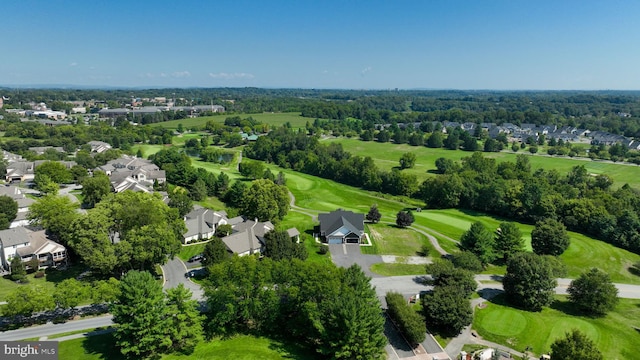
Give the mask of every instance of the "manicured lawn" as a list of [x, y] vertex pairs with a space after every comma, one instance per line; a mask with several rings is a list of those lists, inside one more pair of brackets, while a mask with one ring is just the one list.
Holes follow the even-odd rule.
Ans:
[[142, 152], [144, 158], [148, 158], [149, 156], [169, 147], [168, 145], [146, 144], [137, 144], [139, 145], [134, 145], [131, 147], [131, 151], [135, 154], [140, 149]]
[[48, 270], [43, 278], [35, 278], [33, 273], [27, 274], [27, 278], [30, 282], [26, 284], [19, 284], [10, 279], [8, 275], [0, 278], [0, 301], [4, 301], [7, 295], [15, 289], [21, 286], [35, 287], [39, 287], [45, 291], [52, 292], [56, 284], [66, 279], [76, 277], [86, 269], [82, 266], [72, 266], [65, 270]]
[[[200, 343], [192, 354], [186, 355], [171, 354], [160, 357], [164, 359], [205, 359], [212, 360], [221, 359], [260, 360], [265, 359], [269, 360], [284, 359], [313, 359], [317, 358], [314, 353], [293, 343], [286, 343], [265, 338], [242, 335], [223, 340], [216, 340]], [[123, 358], [115, 346], [115, 342], [112, 334], [106, 334], [66, 341], [59, 343], [59, 359], [90, 360], [118, 360]]]
[[379, 263], [371, 266], [370, 270], [375, 273], [380, 275], [387, 276], [414, 275], [422, 275], [426, 274], [425, 265], [406, 264], [398, 263]]
[[399, 228], [394, 225], [383, 223], [376, 224], [368, 224], [370, 239], [376, 244], [376, 249], [378, 255], [420, 256], [419, 252], [425, 245], [429, 250], [429, 254], [434, 255], [435, 251], [427, 238], [421, 234], [410, 229], [406, 229]]
[[527, 346], [531, 346], [536, 354], [549, 353], [551, 343], [575, 327], [585, 333], [596, 342], [598, 348], [603, 354], [605, 359], [631, 359], [637, 357], [638, 345], [640, 341], [640, 333], [632, 328], [640, 326], [640, 300], [621, 299], [620, 303], [615, 311], [603, 318], [593, 318], [581, 316], [572, 312], [572, 306], [565, 297], [558, 297], [554, 304], [538, 313], [528, 312], [512, 308], [504, 304], [502, 296], [499, 296], [484, 309], [476, 309], [473, 327], [482, 336], [487, 340], [497, 342], [521, 351]]
[[209, 120], [212, 120], [213, 122], [223, 124], [226, 118], [238, 116], [244, 119], [250, 117], [264, 124], [268, 124], [273, 128], [279, 127], [289, 122], [293, 128], [300, 128], [305, 127], [307, 121], [311, 123], [316, 119], [314, 118], [307, 118], [300, 116], [300, 113], [294, 112], [289, 113], [270, 113], [248, 114], [226, 114], [211, 116], [192, 118], [163, 122], [152, 124], [152, 126], [158, 126], [166, 128], [176, 129], [181, 122], [185, 129], [189, 129], [195, 126], [204, 127]]
[[195, 255], [200, 254], [203, 252], [206, 245], [206, 243], [196, 243], [198, 244], [182, 246], [182, 249], [178, 255], [178, 257], [182, 260], [186, 262], [190, 258]]
[[307, 215], [294, 210], [290, 210], [283, 220], [277, 225], [279, 229], [286, 229], [295, 227], [300, 233], [300, 238], [307, 250], [308, 254], [307, 261], [313, 262], [332, 263], [329, 252], [323, 255], [318, 253], [321, 244], [315, 242], [313, 235], [313, 229], [315, 225], [311, 217]]
[[[441, 157], [449, 158], [456, 161], [464, 157], [471, 156], [471, 153], [460, 150], [455, 151], [443, 149], [434, 149], [421, 146], [412, 146], [405, 144], [398, 145], [391, 143], [365, 142], [360, 140], [341, 137], [325, 140], [341, 143], [346, 151], [354, 155], [371, 156], [379, 168], [389, 170], [400, 165], [398, 162], [403, 153], [411, 152], [417, 155], [415, 168], [402, 170], [413, 173], [421, 180], [433, 175], [426, 171], [435, 170], [435, 160]], [[516, 154], [528, 154], [532, 169], [555, 169], [562, 173], [567, 173], [573, 166], [584, 165], [588, 172], [594, 174], [600, 174], [605, 173], [615, 180], [614, 186], [618, 187], [628, 183], [633, 187], [640, 188], [640, 167], [633, 165], [625, 165], [596, 161], [536, 155], [531, 155], [522, 151], [515, 153], [509, 150], [498, 153], [483, 153], [485, 157], [494, 158], [498, 161], [515, 161]]]

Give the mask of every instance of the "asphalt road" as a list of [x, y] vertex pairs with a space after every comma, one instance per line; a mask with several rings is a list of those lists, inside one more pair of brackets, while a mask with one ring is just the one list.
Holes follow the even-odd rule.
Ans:
[[[112, 325], [111, 315], [93, 318], [71, 321], [60, 324], [49, 324], [8, 331], [0, 333], [0, 340], [15, 340], [48, 336], [59, 333], [89, 329]], [[372, 279], [371, 284], [376, 287], [376, 292], [386, 308], [384, 297], [387, 291], [396, 291], [408, 297], [431, 289], [431, 287], [424, 285], [421, 281], [425, 276], [406, 276], [382, 277]], [[203, 300], [203, 292], [198, 285], [185, 278], [186, 268], [183, 262], [176, 258], [166, 264], [163, 268], [167, 280], [164, 285], [165, 289], [177, 286], [180, 283], [184, 283], [193, 293], [194, 299]], [[640, 299], [640, 285], [615, 284], [619, 291], [619, 297], [624, 298]], [[476, 275], [476, 281], [492, 281], [492, 283], [480, 283], [478, 290], [487, 289], [494, 289], [498, 291], [502, 289], [502, 284], [497, 282], [502, 278], [494, 275]], [[566, 294], [566, 289], [572, 279], [558, 279], [558, 286], [555, 291], [559, 294]]]
[[0, 332], [0, 341], [12, 341], [30, 338], [38, 338], [55, 334], [89, 329], [113, 325], [111, 315], [105, 315], [105, 316], [69, 321], [65, 323], [55, 324], [50, 323], [43, 325], [36, 326], [3, 332]]

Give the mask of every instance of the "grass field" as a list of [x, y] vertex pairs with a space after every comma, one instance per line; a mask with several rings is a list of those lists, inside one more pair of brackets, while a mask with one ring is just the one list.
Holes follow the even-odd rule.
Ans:
[[289, 113], [270, 113], [248, 114], [226, 114], [211, 116], [184, 119], [180, 120], [175, 120], [151, 124], [152, 126], [156, 126], [173, 129], [176, 129], [181, 122], [185, 129], [189, 129], [195, 126], [202, 127], [209, 121], [212, 120], [213, 122], [223, 124], [226, 118], [238, 116], [244, 119], [250, 117], [264, 124], [269, 124], [271, 128], [279, 127], [287, 123], [291, 124], [292, 128], [300, 128], [305, 127], [307, 121], [311, 123], [316, 119], [303, 117], [297, 112], [293, 112]]
[[487, 340], [500, 343], [520, 351], [529, 345], [536, 354], [548, 353], [550, 346], [555, 340], [574, 328], [578, 328], [596, 342], [598, 348], [603, 354], [605, 359], [630, 359], [637, 358], [638, 344], [640, 344], [640, 333], [632, 329], [640, 326], [640, 301], [622, 299], [616, 310], [603, 318], [592, 318], [573, 313], [572, 306], [565, 297], [559, 297], [550, 308], [546, 308], [538, 313], [524, 311], [512, 308], [504, 304], [502, 296], [499, 296], [484, 309], [476, 309], [473, 327], [482, 336]]
[[[248, 336], [237, 336], [229, 339], [201, 342], [196, 348], [193, 354], [187, 355], [176, 354], [164, 355], [160, 359], [198, 359], [219, 360], [228, 359], [248, 360], [305, 359], [316, 359], [315, 354], [292, 343], [285, 343], [265, 338]], [[59, 344], [59, 359], [87, 360], [119, 360], [124, 358], [116, 348], [113, 334], [105, 334], [65, 341]]]
[[362, 247], [363, 253], [368, 253], [384, 255], [415, 256], [419, 256], [419, 252], [425, 245], [429, 250], [429, 254], [434, 255], [436, 252], [427, 238], [421, 234], [410, 229], [402, 229], [390, 224], [368, 224], [369, 233], [372, 240], [376, 245], [375, 252], [366, 251], [372, 247]]
[[415, 275], [422, 275], [426, 274], [425, 265], [406, 264], [398, 263], [379, 263], [371, 266], [371, 271], [377, 274], [385, 276]]
[[[379, 168], [389, 170], [400, 165], [399, 160], [403, 153], [411, 152], [417, 155], [415, 168], [402, 170], [416, 175], [420, 181], [433, 175], [427, 171], [435, 170], [435, 160], [441, 157], [449, 158], [456, 161], [464, 157], [470, 157], [472, 153], [459, 150], [455, 151], [443, 149], [434, 149], [421, 146], [412, 146], [405, 144], [398, 145], [391, 143], [365, 142], [357, 139], [339, 138], [326, 139], [326, 141], [341, 143], [345, 151], [355, 155], [372, 157]], [[555, 169], [562, 173], [567, 173], [573, 166], [584, 165], [589, 173], [596, 174], [607, 174], [613, 178], [615, 188], [627, 183], [636, 188], [640, 188], [640, 167], [635, 165], [625, 165], [599, 161], [592, 161], [588, 159], [574, 159], [536, 155], [528, 156], [533, 170], [543, 168], [548, 170]], [[529, 154], [521, 151], [517, 153], [509, 151], [505, 151], [498, 153], [483, 153], [484, 157], [494, 158], [498, 161], [510, 161], [514, 162], [517, 154]]]

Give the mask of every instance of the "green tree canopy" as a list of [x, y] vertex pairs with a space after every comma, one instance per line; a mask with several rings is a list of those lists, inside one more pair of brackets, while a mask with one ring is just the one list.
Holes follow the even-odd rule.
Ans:
[[399, 161], [400, 169], [406, 169], [414, 167], [416, 161], [416, 157], [415, 153], [411, 152], [407, 152], [402, 155]]
[[427, 324], [431, 327], [437, 328], [447, 335], [453, 336], [459, 334], [464, 327], [470, 324], [473, 318], [473, 312], [469, 301], [460, 288], [452, 286], [436, 286], [432, 292], [422, 297], [423, 313]]
[[490, 231], [480, 222], [474, 222], [469, 229], [462, 236], [460, 240], [460, 244], [462, 248], [475, 254], [484, 265], [490, 263], [495, 259], [494, 246], [494, 238]]
[[8, 228], [10, 223], [15, 219], [17, 215], [18, 207], [17, 202], [10, 197], [6, 195], [0, 195], [0, 216], [5, 218], [7, 222], [7, 227], [0, 227], [0, 229], [4, 228]]
[[542, 255], [552, 255], [557, 256], [562, 254], [570, 245], [570, 240], [565, 227], [562, 223], [554, 219], [547, 218], [537, 223], [531, 234], [533, 251], [537, 254]]
[[401, 332], [410, 344], [417, 344], [422, 342], [426, 336], [426, 326], [424, 318], [406, 303], [403, 295], [395, 292], [388, 292], [385, 297], [388, 308], [387, 313], [399, 327]]
[[372, 204], [368, 212], [365, 217], [367, 221], [369, 221], [373, 223], [377, 223], [381, 218], [381, 215], [376, 204]]
[[68, 233], [71, 223], [80, 215], [77, 211], [79, 204], [74, 202], [67, 196], [49, 195], [40, 198], [33, 204], [29, 208], [28, 217], [32, 224], [41, 226], [56, 235], [66, 243]]
[[239, 165], [239, 171], [241, 175], [247, 178], [252, 179], [258, 179], [262, 178], [265, 172], [265, 168], [262, 162], [257, 161], [243, 160]]
[[84, 284], [73, 278], [66, 279], [56, 285], [53, 295], [54, 300], [57, 306], [62, 309], [72, 309], [78, 306], [83, 301], [89, 297], [90, 291]]
[[186, 354], [192, 354], [196, 346], [203, 338], [203, 331], [202, 322], [204, 318], [198, 309], [198, 302], [191, 299], [192, 295], [191, 291], [185, 288], [184, 284], [180, 284], [176, 287], [168, 290], [166, 296], [167, 315], [169, 319], [168, 335], [171, 341], [170, 351], [174, 351]]
[[167, 309], [162, 287], [149, 272], [129, 271], [122, 279], [120, 283], [120, 294], [117, 299], [110, 307], [110, 311], [113, 316], [113, 321], [116, 325], [115, 337], [117, 346], [125, 357], [138, 359], [151, 358], [166, 351], [171, 346], [172, 340], [167, 334], [173, 325], [167, 315]]
[[297, 258], [304, 261], [308, 256], [307, 250], [303, 243], [297, 243], [290, 238], [286, 230], [272, 230], [265, 234], [264, 238], [265, 242], [265, 248], [264, 255], [274, 260], [290, 259]]
[[584, 312], [590, 314], [598, 316], [604, 316], [609, 311], [613, 310], [618, 302], [618, 290], [612, 282], [608, 274], [596, 268], [593, 268], [584, 273], [578, 278], [572, 281], [568, 289], [569, 296], [569, 300]]
[[524, 240], [521, 232], [517, 224], [510, 222], [502, 222], [496, 231], [495, 240], [495, 247], [496, 255], [506, 261], [510, 257], [519, 252], [524, 251], [525, 247]]
[[183, 217], [189, 213], [193, 208], [193, 201], [189, 195], [189, 191], [181, 187], [176, 187], [171, 191], [169, 193], [169, 201], [168, 205], [169, 207], [177, 209], [180, 217]]
[[71, 173], [63, 163], [55, 161], [47, 161], [37, 166], [35, 170], [35, 174], [47, 175], [52, 181], [58, 184], [67, 184], [73, 182], [73, 177]]
[[396, 221], [396, 225], [403, 228], [410, 226], [414, 222], [414, 218], [411, 212], [409, 211], [399, 211], [397, 214]]
[[227, 248], [225, 244], [220, 238], [216, 236], [211, 239], [205, 246], [203, 253], [202, 265], [206, 268], [212, 265], [220, 263], [231, 258], [231, 255]]
[[551, 304], [553, 300], [554, 290], [557, 284], [550, 265], [548, 261], [541, 256], [531, 253], [518, 253], [509, 259], [507, 263], [507, 272], [503, 279], [504, 290], [508, 301], [517, 306], [530, 311], [540, 311], [543, 307]]
[[108, 194], [111, 193], [112, 189], [110, 180], [108, 176], [104, 173], [100, 171], [95, 171], [92, 177], [86, 177], [82, 183], [82, 189], [83, 201], [88, 207], [92, 208], [99, 202]]
[[289, 209], [289, 196], [286, 187], [276, 185], [274, 182], [266, 179], [260, 179], [252, 182], [251, 186], [245, 194], [241, 209], [242, 214], [252, 219], [256, 218], [260, 221], [279, 221], [286, 215]]
[[565, 334], [565, 337], [556, 340], [551, 345], [551, 360], [573, 360], [577, 359], [586, 360], [603, 360], [604, 358], [600, 351], [597, 348], [594, 342], [578, 329], [574, 329], [570, 332]]

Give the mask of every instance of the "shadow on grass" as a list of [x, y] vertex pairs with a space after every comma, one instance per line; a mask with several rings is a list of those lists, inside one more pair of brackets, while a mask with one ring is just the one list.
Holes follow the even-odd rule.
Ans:
[[628, 270], [630, 273], [636, 276], [640, 276], [640, 264], [635, 264], [631, 266], [630, 266]]
[[124, 357], [117, 348], [115, 344], [115, 339], [112, 332], [105, 334], [85, 337], [82, 343], [82, 347], [87, 354], [96, 355], [98, 359], [113, 360], [124, 360]]
[[272, 350], [277, 351], [283, 359], [294, 359], [299, 360], [310, 359], [312, 360], [321, 359], [320, 356], [310, 349], [305, 347], [299, 343], [293, 341], [289, 341], [280, 339], [277, 339], [269, 344], [269, 349]]
[[59, 283], [66, 279], [75, 278], [79, 277], [82, 273], [86, 271], [85, 267], [81, 265], [69, 265], [66, 269], [62, 270], [58, 270], [54, 268], [50, 268], [45, 271], [46, 275], [45, 280], [48, 282]]

